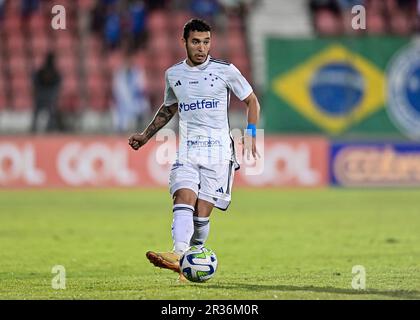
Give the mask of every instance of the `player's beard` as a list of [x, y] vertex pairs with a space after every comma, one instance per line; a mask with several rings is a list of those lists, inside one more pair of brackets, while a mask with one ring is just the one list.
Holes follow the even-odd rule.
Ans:
[[192, 55], [188, 49], [187, 47], [186, 49], [187, 55], [189, 60], [195, 65], [199, 65], [203, 63], [207, 60], [209, 53], [208, 51], [206, 55], [204, 61], [200, 62], [195, 62], [197, 61], [193, 60], [194, 56]]

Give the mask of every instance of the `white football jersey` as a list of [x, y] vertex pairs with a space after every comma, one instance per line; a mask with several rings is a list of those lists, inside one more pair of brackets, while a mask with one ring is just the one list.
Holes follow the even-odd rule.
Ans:
[[252, 87], [233, 64], [212, 58], [209, 54], [206, 61], [200, 65], [192, 67], [187, 64], [185, 60], [167, 69], [165, 73], [166, 85], [164, 99], [164, 105], [168, 106], [177, 103], [179, 118], [179, 140], [178, 158], [183, 160], [202, 161], [227, 161], [235, 159], [233, 142], [231, 138], [228, 116], [228, 110], [231, 91], [242, 101], [252, 93]]

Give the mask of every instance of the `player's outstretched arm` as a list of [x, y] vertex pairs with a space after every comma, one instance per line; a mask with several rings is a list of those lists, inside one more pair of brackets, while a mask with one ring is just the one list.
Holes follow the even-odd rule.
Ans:
[[[245, 136], [245, 140], [244, 144], [243, 153], [246, 151], [248, 160], [249, 157], [250, 152], [255, 159], [260, 156], [257, 150], [256, 145], [256, 127], [258, 123], [259, 119], [260, 111], [260, 105], [258, 100], [255, 94], [251, 93], [244, 101], [247, 105], [247, 118], [248, 122], [247, 133]], [[247, 138], [251, 138], [248, 143]]]
[[156, 113], [152, 121], [151, 122], [142, 133], [135, 133], [129, 137], [129, 145], [135, 150], [137, 150], [145, 144], [147, 143], [150, 138], [169, 122], [178, 110], [177, 104], [172, 104], [174, 105], [168, 106], [162, 105]]

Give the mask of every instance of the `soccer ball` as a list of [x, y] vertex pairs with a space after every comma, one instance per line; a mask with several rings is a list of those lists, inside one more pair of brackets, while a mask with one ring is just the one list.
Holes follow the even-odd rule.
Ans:
[[211, 249], [204, 246], [192, 246], [189, 250], [184, 253], [180, 260], [180, 265], [181, 271], [185, 277], [189, 280], [193, 282], [204, 282], [212, 278], [215, 274], [217, 267], [217, 258], [215, 254]]

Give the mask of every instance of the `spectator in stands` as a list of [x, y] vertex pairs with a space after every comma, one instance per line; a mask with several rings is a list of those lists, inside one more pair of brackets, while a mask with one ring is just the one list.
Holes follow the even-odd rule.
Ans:
[[144, 2], [139, 0], [135, 0], [130, 3], [128, 8], [129, 18], [129, 29], [128, 36], [133, 49], [137, 49], [139, 46], [144, 44], [146, 39], [146, 8]]
[[3, 17], [5, 2], [5, 0], [0, 0], [0, 22]]
[[333, 35], [342, 34], [343, 30], [343, 24], [342, 20], [341, 13], [338, 3], [334, 0], [310, 0], [309, 5], [312, 13], [313, 23], [315, 30], [321, 34], [326, 35]]
[[[163, 9], [168, 7], [172, 2], [177, 2], [174, 0], [145, 0], [145, 3], [148, 11], [152, 11], [158, 9]], [[185, 2], [185, 0], [183, 1], [179, 1], [181, 2]]]
[[218, 24], [216, 20], [216, 19], [218, 15], [221, 10], [221, 8], [218, 1], [216, 0], [192, 0], [190, 3], [190, 9], [193, 15], [209, 22], [209, 23], [217, 26]]
[[22, 17], [26, 18], [28, 17], [35, 11], [39, 8], [39, 0], [22, 0], [21, 5], [21, 9]]
[[104, 29], [106, 12], [106, 4], [101, 0], [97, 0], [92, 10], [91, 11], [91, 30], [101, 36]]
[[47, 55], [44, 63], [39, 70], [35, 72], [33, 79], [33, 88], [34, 108], [31, 129], [32, 133], [37, 131], [37, 124], [40, 113], [45, 110], [48, 114], [47, 131], [63, 130], [62, 128], [58, 110], [58, 99], [61, 81], [61, 76], [55, 65], [55, 56], [51, 51]]
[[104, 27], [104, 35], [106, 46], [111, 49], [117, 48], [120, 43], [121, 37], [121, 19], [119, 13], [115, 4], [107, 6], [107, 13], [105, 18]]
[[146, 83], [144, 70], [135, 65], [134, 58], [136, 57], [129, 50], [125, 55], [124, 63], [115, 73], [113, 77], [113, 87], [112, 85], [114, 101], [114, 118], [115, 130], [120, 133], [124, 133], [144, 126], [144, 121], [149, 117], [150, 109], [150, 102], [146, 92]]

